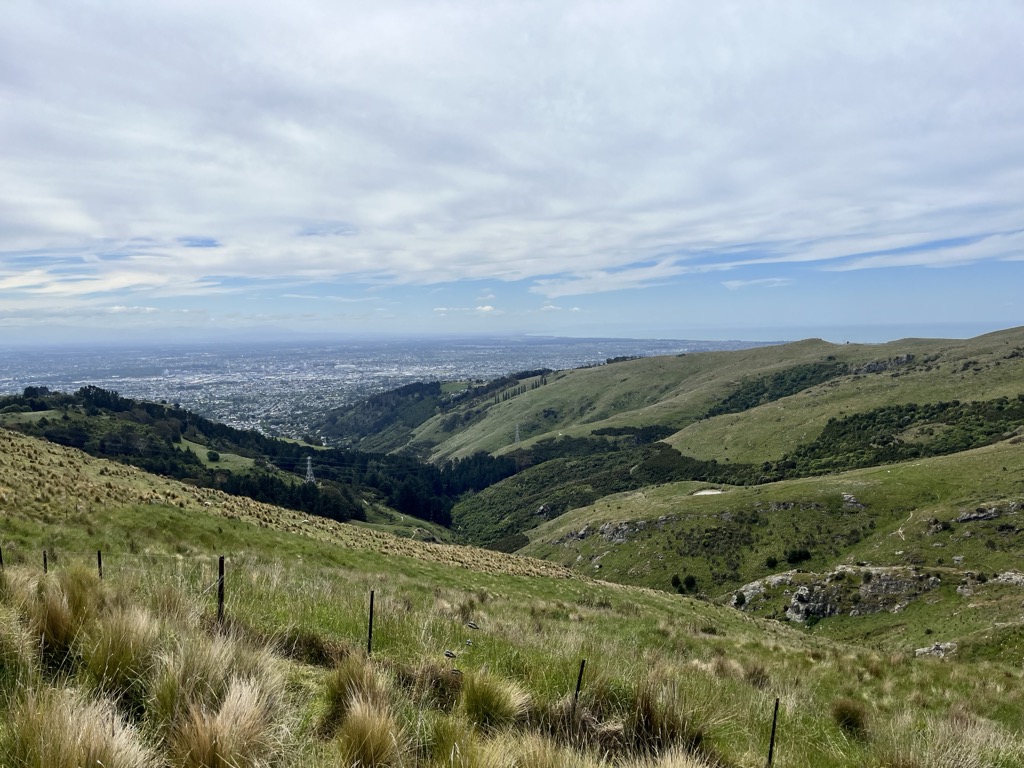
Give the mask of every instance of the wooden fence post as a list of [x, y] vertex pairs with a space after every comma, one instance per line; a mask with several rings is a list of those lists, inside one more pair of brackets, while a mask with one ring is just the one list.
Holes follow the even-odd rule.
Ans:
[[44, 574], [48, 573], [48, 561], [47, 552], [44, 548], [43, 553], [43, 568]]
[[97, 560], [98, 576], [101, 581], [103, 578], [103, 570], [102, 557], [101, 550], [97, 550]]
[[0, 573], [4, 572], [4, 567], [2, 550], [2, 546], [0, 546]]
[[770, 739], [769, 751], [766, 766], [766, 768], [771, 768], [773, 764], [775, 737], [776, 739], [776, 731], [780, 699], [776, 697], [774, 708], [773, 720]]
[[217, 619], [218, 626], [223, 624], [224, 618], [225, 579], [225, 557], [220, 555], [218, 563], [218, 596]]
[[373, 623], [374, 615], [374, 592], [372, 589], [370, 593], [368, 628], [367, 651], [369, 657], [372, 653]]

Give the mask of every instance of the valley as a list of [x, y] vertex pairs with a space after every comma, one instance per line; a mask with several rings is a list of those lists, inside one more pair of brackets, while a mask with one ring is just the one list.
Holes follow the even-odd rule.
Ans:
[[[95, 387], [63, 394], [37, 388], [0, 401], [0, 599], [5, 719], [0, 747], [15, 764], [59, 748], [62, 730], [113, 722], [93, 738], [104, 760], [127, 765], [207, 765], [582, 766], [742, 768], [764, 765], [775, 699], [781, 707], [775, 766], [1014, 766], [1024, 764], [1021, 723], [1024, 459], [1024, 328], [966, 340], [911, 340], [881, 345], [833, 345], [815, 340], [755, 349], [619, 359], [580, 369], [528, 368], [490, 380], [408, 384], [323, 414], [308, 430], [333, 449], [228, 427], [174, 406], [125, 398]], [[209, 694], [170, 688], [188, 654], [224, 653], [224, 677], [205, 672]], [[110, 638], [133, 636], [141, 655], [113, 679]], [[218, 624], [212, 588], [220, 555], [228, 563], [227, 621]], [[373, 591], [378, 612], [369, 653], [366, 602]], [[583, 659], [586, 672], [578, 698], [572, 693]], [[50, 727], [36, 732], [32, 718], [42, 711]]]

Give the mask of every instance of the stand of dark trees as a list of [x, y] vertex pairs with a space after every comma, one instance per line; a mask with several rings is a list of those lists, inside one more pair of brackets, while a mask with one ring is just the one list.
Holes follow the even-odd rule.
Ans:
[[[159, 474], [308, 513], [342, 520], [366, 518], [359, 496], [370, 491], [401, 513], [448, 526], [452, 507], [460, 495], [486, 487], [515, 472], [515, 461], [482, 453], [436, 466], [412, 458], [338, 449], [323, 450], [218, 423], [171, 404], [137, 401], [94, 386], [85, 386], [73, 394], [53, 393], [41, 388], [29, 388], [20, 396], [0, 397], [0, 411], [57, 411], [62, 415], [11, 425], [26, 433]], [[256, 459], [256, 467], [252, 472], [239, 473], [204, 464], [194, 452], [179, 447], [184, 438], [216, 450]], [[311, 456], [319, 485], [285, 479], [272, 471], [276, 468], [304, 478], [307, 458]]]

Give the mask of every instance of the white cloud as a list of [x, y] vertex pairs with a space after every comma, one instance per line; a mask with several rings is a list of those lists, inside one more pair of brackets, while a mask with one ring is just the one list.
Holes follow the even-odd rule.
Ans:
[[[232, 281], [342, 282], [348, 285], [433, 284], [463, 280], [528, 281], [547, 299], [661, 285], [691, 274], [760, 264], [819, 263], [839, 270], [960, 264], [1021, 257], [1020, 212], [1024, 207], [1024, 97], [1017, 82], [1024, 65], [1024, 5], [1008, 0], [982, 4], [744, 3], [498, 3], [482, 13], [472, 4], [242, 2], [147, 4], [112, 0], [92, 5], [17, 3], [5, 9], [0, 47], [0, 292], [52, 302], [102, 295], [121, 304], [241, 291]], [[493, 292], [483, 291], [475, 308], [434, 311], [495, 313]], [[919, 249], [923, 243], [981, 237], [970, 245]], [[738, 275], [727, 288], [770, 285]]]
[[108, 312], [112, 314], [150, 314], [159, 312], [160, 310], [154, 307], [140, 306], [130, 306], [116, 305], [108, 308]]
[[772, 288], [783, 287], [791, 284], [792, 280], [788, 278], [762, 278], [760, 279], [722, 281], [722, 285], [731, 290], [738, 290], [743, 288], [754, 287]]

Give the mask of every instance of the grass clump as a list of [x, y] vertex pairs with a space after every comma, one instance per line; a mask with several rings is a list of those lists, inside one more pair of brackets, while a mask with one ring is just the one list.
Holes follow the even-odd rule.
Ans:
[[486, 671], [481, 671], [465, 676], [462, 692], [462, 707], [467, 718], [485, 731], [493, 731], [510, 726], [522, 720], [528, 712], [531, 700], [529, 694], [516, 682], [498, 677]]
[[398, 768], [404, 765], [409, 754], [409, 746], [405, 732], [388, 706], [376, 701], [356, 695], [351, 701], [347, 712], [338, 729], [336, 742], [341, 766], [365, 768]]
[[339, 661], [333, 670], [325, 678], [325, 709], [320, 722], [320, 731], [325, 734], [332, 734], [344, 720], [355, 702], [359, 700], [385, 706], [389, 701], [388, 686], [384, 680], [380, 678], [369, 658], [353, 654]]
[[240, 683], [250, 683], [275, 715], [283, 705], [283, 681], [271, 656], [262, 649], [248, 647], [236, 638], [221, 636], [208, 637], [187, 634], [179, 638], [171, 649], [158, 656], [147, 702], [147, 717], [166, 740], [172, 740], [195, 719], [195, 712], [221, 712], [232, 690], [238, 692]]
[[160, 765], [153, 751], [143, 744], [136, 729], [122, 719], [108, 702], [86, 700], [71, 690], [47, 689], [29, 691], [11, 712], [12, 727], [6, 751], [7, 765], [17, 768], [153, 768]]
[[471, 723], [459, 715], [445, 715], [435, 712], [426, 712], [419, 722], [419, 731], [417, 735], [419, 757], [429, 765], [447, 768], [475, 768], [479, 762], [479, 739]]
[[255, 681], [235, 679], [231, 681], [223, 701], [215, 712], [199, 704], [193, 704], [183, 722], [175, 728], [170, 737], [170, 751], [176, 758], [177, 764], [185, 768], [232, 768], [236, 766], [268, 766], [283, 749], [283, 726], [277, 722], [273, 694], [263, 689]]
[[100, 618], [87, 633], [83, 655], [85, 673], [92, 686], [100, 693], [108, 696], [120, 704], [125, 711], [135, 714], [141, 713], [157, 646], [159, 625], [147, 611], [135, 608], [116, 610]]
[[0, 696], [9, 697], [25, 689], [35, 676], [37, 660], [36, 645], [32, 637], [19, 622], [16, 614], [10, 609], [0, 607]]
[[830, 714], [834, 722], [845, 732], [853, 736], [861, 737], [865, 736], [867, 732], [868, 714], [865, 705], [861, 702], [855, 699], [847, 697], [843, 697], [833, 701], [830, 707]]

